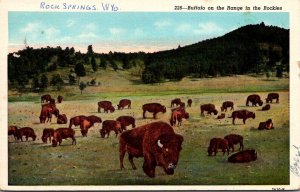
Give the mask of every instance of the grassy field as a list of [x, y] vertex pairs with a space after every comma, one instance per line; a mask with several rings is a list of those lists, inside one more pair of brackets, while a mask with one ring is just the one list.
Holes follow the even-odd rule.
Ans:
[[[170, 82], [154, 85], [142, 85], [133, 81], [126, 72], [118, 73], [107, 72], [112, 75], [111, 80], [104, 80], [107, 76], [101, 76], [96, 80], [103, 82], [100, 86], [88, 87], [81, 96], [78, 88], [68, 87], [61, 93], [51, 92], [52, 96], [62, 95], [67, 99], [57, 106], [61, 113], [65, 113], [69, 118], [78, 115], [98, 115], [104, 120], [117, 118], [122, 115], [131, 115], [135, 117], [137, 126], [155, 121], [150, 114], [146, 113], [147, 119], [143, 119], [141, 107], [144, 103], [153, 102], [159, 102], [167, 106], [167, 113], [158, 115], [158, 120], [168, 121], [170, 116], [170, 101], [176, 97], [180, 98], [185, 101], [189, 98], [193, 99], [192, 107], [186, 109], [190, 114], [190, 119], [183, 122], [181, 127], [174, 127], [174, 131], [184, 136], [183, 148], [178, 165], [174, 175], [166, 176], [160, 167], [156, 167], [156, 177], [152, 179], [147, 177], [142, 170], [143, 158], [134, 159], [138, 169], [133, 171], [126, 157], [124, 162], [126, 170], [119, 170], [118, 138], [113, 134], [107, 139], [100, 138], [99, 131], [101, 124], [97, 124], [89, 131], [88, 137], [83, 138], [80, 133], [79, 126], [76, 130], [77, 145], [71, 145], [71, 139], [64, 140], [61, 146], [54, 148], [49, 144], [43, 144], [40, 138], [45, 127], [58, 128], [63, 126], [56, 124], [56, 117], [51, 124], [40, 124], [38, 118], [41, 107], [39, 94], [18, 95], [11, 91], [9, 97], [8, 119], [9, 125], [29, 126], [35, 129], [39, 140], [26, 142], [14, 141], [13, 137], [8, 137], [9, 147], [9, 185], [16, 185], [236, 185], [244, 184], [253, 185], [274, 185], [289, 184], [289, 79], [277, 79], [267, 80], [262, 77], [240, 76], [209, 79], [196, 79], [186, 78], [179, 82]], [[209, 140], [214, 137], [223, 137], [231, 132], [244, 136], [244, 148], [255, 148], [258, 153], [257, 161], [244, 164], [231, 164], [227, 162], [227, 155], [223, 156], [219, 151], [216, 157], [208, 157], [207, 152]], [[236, 121], [236, 125], [232, 125], [230, 117], [217, 121], [214, 116], [200, 117], [199, 105], [207, 103], [213, 103], [219, 108], [224, 100], [234, 101], [236, 109], [247, 109], [256, 112], [256, 119], [248, 119], [245, 126], [240, 119]], [[280, 103], [271, 105], [271, 111], [258, 111], [259, 107], [245, 107], [246, 98], [251, 93], [257, 93], [264, 99], [268, 93], [274, 90], [280, 94]], [[111, 100], [115, 106], [121, 98], [127, 98], [132, 100], [132, 109], [117, 110], [113, 113], [106, 114], [97, 112], [97, 102], [101, 100]], [[273, 118], [275, 129], [270, 131], [260, 131], [256, 129], [260, 121], [265, 121], [269, 118]], [[230, 116], [232, 112], [227, 112], [226, 117]]]

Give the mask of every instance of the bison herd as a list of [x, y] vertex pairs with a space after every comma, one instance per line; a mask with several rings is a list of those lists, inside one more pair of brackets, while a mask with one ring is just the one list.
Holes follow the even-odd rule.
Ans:
[[[187, 106], [180, 98], [171, 99], [171, 115], [169, 123], [161, 121], [149, 123], [136, 128], [135, 118], [131, 116], [120, 116], [115, 119], [111, 119], [102, 121], [100, 117], [93, 115], [88, 116], [84, 115], [80, 115], [70, 118], [68, 127], [59, 128], [55, 130], [51, 128], [44, 128], [41, 139], [45, 144], [49, 140], [53, 147], [61, 144], [63, 139], [72, 138], [72, 144], [76, 145], [75, 131], [72, 127], [79, 127], [83, 137], [87, 137], [89, 129], [93, 127], [96, 123], [103, 125], [99, 132], [101, 138], [109, 137], [111, 131], [115, 132], [116, 138], [120, 133], [119, 140], [120, 168], [124, 170], [123, 160], [126, 153], [128, 153], [129, 161], [133, 169], [137, 169], [132, 158], [144, 157], [143, 171], [150, 177], [155, 177], [155, 166], [161, 166], [166, 174], [173, 175], [178, 162], [183, 140], [183, 136], [179, 135], [174, 132], [173, 126], [181, 126], [183, 119], [188, 120], [190, 116], [186, 107], [191, 107], [192, 103], [192, 99], [187, 99]], [[232, 154], [228, 159], [229, 162], [236, 163], [249, 162], [257, 159], [257, 152], [253, 149], [244, 150], [243, 136], [235, 134], [230, 134], [222, 138], [211, 138], [207, 152], [209, 156], [216, 155], [219, 150], [228, 155], [231, 148], [234, 153], [234, 145], [239, 145], [239, 152]], [[39, 118], [40, 123], [51, 122], [53, 114], [57, 119], [57, 124], [68, 124], [68, 119], [66, 114], [60, 114], [60, 111], [57, 107], [55, 100], [49, 94], [41, 96], [41, 110]], [[248, 118], [256, 119], [256, 113], [245, 109], [234, 111], [234, 102], [225, 100], [220, 108], [222, 112], [227, 112], [227, 109], [233, 111], [230, 117], [234, 126], [236, 119], [242, 119], [244, 124]], [[30, 137], [34, 142], [37, 136], [32, 128], [28, 127], [24, 127], [20, 128], [14, 125], [8, 127], [8, 135], [13, 135], [15, 139], [23, 141], [24, 135], [27, 142]], [[159, 103], [147, 103], [141, 106], [142, 113], [142, 117], [146, 119], [146, 113], [151, 113], [156, 120], [158, 113], [166, 113], [166, 106]], [[200, 105], [200, 116], [211, 115], [217, 115], [218, 111], [213, 103], [209, 103]], [[262, 106], [263, 102], [258, 94], [248, 95], [246, 102], [246, 106], [252, 105], [253, 106]], [[101, 108], [105, 112], [113, 113], [115, 108], [110, 101], [101, 101], [97, 103], [98, 105], [98, 113], [101, 113]], [[279, 101], [279, 93], [269, 93], [266, 99], [266, 105], [260, 111], [270, 110], [273, 100]], [[267, 130], [274, 129], [272, 119], [268, 119], [267, 121], [259, 123], [258, 130]], [[127, 99], [121, 99], [117, 105], [117, 110], [122, 110], [126, 108], [131, 109], [131, 100]], [[225, 119], [225, 113], [221, 113], [216, 119]], [[61, 103], [63, 100], [62, 96], [57, 96], [57, 103]], [[129, 125], [133, 129], [126, 130]]]

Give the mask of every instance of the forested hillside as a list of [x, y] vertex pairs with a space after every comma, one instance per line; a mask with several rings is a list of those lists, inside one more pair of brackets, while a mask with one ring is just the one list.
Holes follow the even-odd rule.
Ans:
[[[56, 86], [62, 86], [65, 84], [73, 85], [77, 83], [77, 78], [88, 75], [87, 68], [92, 72], [99, 70], [106, 70], [107, 67], [111, 67], [115, 70], [128, 70], [133, 68], [137, 68], [135, 75], [139, 76], [144, 83], [151, 83], [162, 82], [167, 79], [174, 80], [179, 80], [186, 76], [203, 77], [214, 76], [223, 76], [237, 74], [275, 72], [278, 77], [282, 76], [282, 73], [289, 70], [289, 30], [273, 26], [267, 26], [263, 23], [256, 25], [247, 25], [228, 33], [221, 37], [210, 39], [186, 46], [175, 49], [153, 53], [146, 53], [142, 52], [134, 53], [127, 53], [111, 52], [107, 54], [97, 53], [93, 51], [92, 45], [88, 46], [86, 53], [76, 52], [74, 48], [49, 47], [36, 49], [29, 47], [14, 53], [8, 54], [8, 71], [9, 87], [14, 87], [23, 88], [30, 85], [35, 90], [42, 90], [49, 85]], [[67, 79], [55, 72], [59, 70], [64, 69], [68, 74]], [[50, 72], [52, 76], [49, 77]]]

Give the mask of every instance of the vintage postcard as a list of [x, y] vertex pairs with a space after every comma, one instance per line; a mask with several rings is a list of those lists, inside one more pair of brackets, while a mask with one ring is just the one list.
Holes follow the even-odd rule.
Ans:
[[33, 1], [1, 0], [0, 4], [1, 46], [1, 124], [1, 190], [191, 190], [295, 190], [300, 188], [300, 160], [299, 91], [300, 79], [299, 66], [300, 26], [299, 22], [300, 8], [299, 1], [226, 1], [222, 0], [200, 1], [191, 0], [185, 1], [120, 1], [101, 1], [97, 0], [81, 1], [68, 0], [64, 1], [50, 0]]

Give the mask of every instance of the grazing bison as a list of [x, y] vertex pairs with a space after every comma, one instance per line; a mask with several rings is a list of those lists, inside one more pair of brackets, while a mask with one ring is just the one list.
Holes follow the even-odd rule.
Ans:
[[216, 119], [224, 119], [225, 117], [225, 113], [220, 113], [222, 114], [218, 115]]
[[262, 111], [265, 111], [270, 110], [271, 106], [270, 108], [270, 104], [266, 104], [262, 109]]
[[251, 95], [250, 94], [247, 98], [246, 102], [246, 106], [249, 106], [249, 102], [253, 103], [252, 104], [252, 106], [256, 106], [256, 104], [260, 104], [258, 105], [261, 106], [263, 105], [263, 101], [261, 99], [259, 95], [255, 94]]
[[156, 114], [160, 112], [165, 113], [166, 111], [166, 107], [158, 103], [147, 103], [149, 104], [145, 104], [142, 106], [143, 112], [143, 118], [146, 118], [145, 114], [146, 112], [147, 111], [151, 113], [153, 113], [153, 118], [156, 119]]
[[66, 115], [64, 114], [61, 115], [60, 113], [57, 118], [57, 124], [67, 124], [68, 120]]
[[181, 99], [180, 98], [176, 98], [172, 100], [171, 101], [171, 107], [172, 107], [176, 105], [176, 106], [180, 105], [181, 101]]
[[8, 129], [8, 135], [13, 135], [15, 139], [16, 141], [18, 137], [17, 136], [18, 127], [16, 126], [9, 126]]
[[23, 141], [23, 136], [27, 137], [26, 138], [26, 141], [28, 141], [28, 139], [30, 136], [33, 140], [34, 142], [36, 139], [36, 135], [34, 131], [31, 127], [24, 127], [17, 130], [17, 139]]
[[88, 119], [83, 119], [81, 122], [80, 127], [82, 136], [85, 137], [87, 137], [88, 129], [92, 127], [94, 123], [92, 122]]
[[135, 128], [136, 127], [135, 123], [135, 119], [131, 116], [121, 116], [116, 119], [116, 120], [120, 122], [121, 124], [121, 128], [122, 130], [126, 130], [126, 127], [130, 125], [132, 125], [132, 128]]
[[69, 128], [72, 128], [72, 125], [76, 126], [80, 125], [84, 118], [85, 120], [87, 117], [83, 115], [81, 115], [73, 117], [70, 119]]
[[57, 118], [59, 114], [59, 110], [54, 106], [56, 105], [50, 104], [44, 104], [46, 105], [42, 105], [42, 107], [41, 112], [39, 117], [40, 121], [40, 123], [51, 122], [52, 116], [53, 113]]
[[176, 121], [178, 122], [178, 126], [180, 126], [182, 122], [183, 117], [184, 118], [187, 119], [189, 118], [189, 113], [187, 113], [184, 109], [184, 108], [179, 107], [178, 109], [174, 110], [172, 110], [171, 119], [170, 117], [170, 122], [171, 126], [172, 126], [176, 125]]
[[240, 146], [239, 151], [244, 149], [243, 140], [243, 136], [235, 134], [230, 134], [224, 137], [224, 140], [225, 138], [228, 142], [228, 146], [230, 150], [232, 147], [232, 152], [234, 152], [234, 145], [239, 144]]
[[129, 161], [133, 169], [137, 169], [133, 161], [133, 157], [144, 157], [143, 170], [149, 177], [155, 177], [155, 170], [156, 166], [161, 166], [164, 170], [166, 174], [171, 175], [173, 174], [178, 162], [182, 144], [183, 140], [182, 136], [175, 133], [172, 127], [168, 124], [164, 122], [152, 122], [154, 123], [147, 124], [131, 130], [126, 131], [122, 133], [119, 140], [120, 146], [119, 153], [120, 151], [120, 168], [124, 169], [123, 161], [126, 151], [129, 156]]
[[53, 137], [54, 133], [54, 129], [52, 128], [46, 128], [43, 130], [43, 134], [41, 138], [43, 142], [43, 143], [47, 143], [47, 139], [49, 138], [49, 142], [51, 143], [51, 137]]
[[232, 116], [228, 118], [233, 118], [232, 123], [235, 124], [235, 120], [236, 118], [241, 119], [243, 119], [243, 123], [245, 124], [246, 120], [249, 118], [255, 119], [255, 113], [252, 112], [247, 110], [237, 110], [239, 111], [234, 111], [232, 112]]
[[229, 150], [228, 141], [226, 139], [218, 138], [212, 138], [210, 141], [210, 143], [208, 149], [208, 153], [209, 157], [210, 155], [211, 157], [214, 152], [215, 157], [218, 151], [218, 149], [222, 149], [223, 155], [224, 155], [227, 150], [227, 155], [229, 155]]
[[227, 109], [228, 108], [230, 107], [231, 109], [229, 110], [234, 110], [234, 103], [231, 101], [227, 101], [223, 102], [223, 103], [221, 107], [221, 111], [223, 112], [224, 110], [226, 113]]
[[267, 130], [274, 129], [272, 119], [268, 119], [268, 120], [264, 122], [260, 122], [258, 129], [258, 130], [262, 130], [267, 129]]
[[101, 101], [99, 102], [98, 103], [98, 112], [102, 113], [101, 112], [101, 108], [105, 109], [104, 110], [104, 112], [108, 113], [109, 110], [111, 113], [115, 111], [115, 108], [113, 107], [111, 102], [109, 101]]
[[128, 109], [132, 108], [131, 107], [131, 100], [125, 99], [121, 99], [123, 100], [120, 100], [118, 105], [116, 106], [118, 106], [118, 110], [123, 109], [124, 109], [124, 107], [128, 106]]
[[279, 101], [279, 94], [277, 93], [269, 93], [266, 99], [266, 103], [270, 103], [268, 102], [272, 103], [273, 99], [276, 99], [276, 103], [280, 102]]
[[105, 138], [106, 134], [108, 139], [110, 132], [110, 131], [114, 131], [116, 135], [117, 138], [118, 133], [122, 133], [121, 124], [119, 121], [111, 120], [105, 120], [104, 122], [103, 120], [102, 129], [100, 130], [100, 134], [102, 138]]
[[211, 115], [212, 112], [214, 115], [217, 115], [218, 111], [215, 109], [215, 105], [213, 104], [204, 104], [200, 106], [201, 114], [203, 116], [204, 116], [204, 112], [206, 111], [208, 112], [206, 113]]
[[51, 96], [48, 94], [44, 95], [42, 95], [41, 98], [41, 103], [43, 103], [45, 102], [43, 101], [48, 102], [51, 100]]
[[187, 103], [187, 107], [191, 107], [192, 103], [192, 99], [188, 99]]
[[57, 98], [58, 103], [61, 103], [63, 99], [63, 97], [59, 95]]
[[235, 163], [244, 163], [254, 161], [257, 159], [257, 152], [253, 149], [249, 149], [247, 150], [241, 151], [231, 155], [228, 159], [228, 162]]
[[62, 139], [72, 138], [72, 145], [75, 144], [76, 146], [75, 131], [71, 128], [59, 128], [55, 130], [53, 134], [52, 146], [55, 147], [56, 147], [59, 142], [59, 145], [61, 145], [62, 141]]

